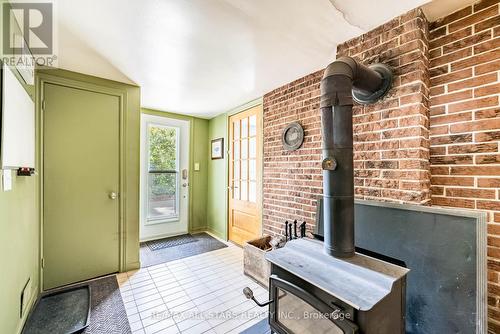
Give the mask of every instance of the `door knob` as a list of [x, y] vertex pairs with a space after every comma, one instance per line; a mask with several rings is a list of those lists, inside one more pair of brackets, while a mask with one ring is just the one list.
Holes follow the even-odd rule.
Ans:
[[115, 192], [110, 192], [108, 196], [111, 200], [115, 200], [117, 197], [117, 193]]

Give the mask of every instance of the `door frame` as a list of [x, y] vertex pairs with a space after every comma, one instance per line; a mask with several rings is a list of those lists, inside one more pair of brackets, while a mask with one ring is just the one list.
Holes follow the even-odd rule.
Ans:
[[[186, 227], [186, 231], [180, 234], [191, 233], [191, 228], [192, 214], [191, 199], [192, 193], [191, 189], [193, 185], [192, 179], [194, 176], [191, 167], [193, 158], [192, 155], [191, 144], [193, 140], [192, 135], [192, 127], [193, 125], [190, 119], [185, 119], [153, 114], [141, 112], [140, 119], [140, 176], [139, 181], [140, 185], [139, 202], [140, 200], [139, 211], [139, 241], [142, 242], [174, 236], [177, 234], [159, 234], [153, 237], [142, 238], [141, 231], [143, 224], [145, 205], [144, 191], [146, 182], [144, 172], [146, 168], [147, 157], [146, 153], [150, 151], [147, 149], [148, 139], [147, 133], [143, 133], [143, 126], [149, 123], [156, 123], [162, 126], [167, 126], [169, 125], [161, 124], [169, 121], [178, 122], [185, 122], [187, 127], [188, 127], [186, 135], [188, 138], [187, 153], [188, 189], [187, 203], [186, 212], [187, 210], [186, 218], [187, 222]], [[152, 225], [167, 223], [173, 220], [171, 219], [164, 220], [166, 221], [156, 223]], [[182, 182], [180, 178], [178, 181], [179, 189]], [[182, 130], [181, 127], [174, 126]], [[181, 159], [180, 154], [179, 152], [179, 159]]]
[[[257, 153], [261, 156], [260, 166], [257, 166], [260, 172], [257, 181], [258, 190], [257, 206], [260, 229], [261, 236], [263, 232], [263, 188], [264, 154], [263, 146], [264, 148], [263, 135], [264, 131], [263, 124], [263, 119], [264, 115], [263, 108], [263, 97], [251, 101], [232, 110], [226, 114], [226, 140], [227, 144], [225, 148], [226, 160], [226, 176], [225, 180], [226, 194], [225, 202], [226, 202], [225, 216], [226, 223], [225, 240], [229, 241], [230, 218], [229, 220], [230, 211], [229, 203], [231, 194], [230, 187], [230, 175], [232, 146], [230, 135], [230, 117], [245, 112], [250, 109], [257, 107], [259, 107], [258, 127], [259, 125], [261, 131], [257, 131], [257, 137], [260, 144], [257, 148]], [[235, 243], [235, 245], [240, 246]]]
[[45, 84], [52, 84], [70, 88], [77, 89], [114, 96], [119, 98], [119, 187], [118, 191], [119, 215], [119, 220], [118, 224], [119, 232], [118, 268], [121, 273], [126, 267], [126, 220], [125, 200], [127, 192], [125, 179], [126, 173], [126, 161], [127, 153], [125, 149], [126, 137], [126, 123], [125, 110], [127, 110], [128, 93], [124, 90], [117, 89], [96, 84], [71, 79], [45, 73], [38, 73], [36, 80], [36, 129], [39, 130], [37, 136], [38, 144], [36, 157], [39, 176], [38, 189], [38, 210], [40, 219], [39, 228], [39, 237], [40, 241], [39, 256], [40, 265], [39, 280], [39, 291], [43, 293], [44, 279], [43, 273], [44, 267], [44, 242], [43, 238], [44, 224], [44, 120], [44, 90]]

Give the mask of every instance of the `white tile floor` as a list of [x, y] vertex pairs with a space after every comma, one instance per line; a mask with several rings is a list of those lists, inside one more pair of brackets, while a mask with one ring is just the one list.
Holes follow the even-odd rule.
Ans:
[[267, 308], [261, 308], [245, 298], [242, 291], [245, 286], [252, 288], [257, 299], [264, 301], [269, 297], [267, 291], [243, 274], [243, 250], [233, 245], [226, 248], [127, 273], [117, 275], [131, 328], [134, 334], [165, 334], [238, 333], [267, 317]]

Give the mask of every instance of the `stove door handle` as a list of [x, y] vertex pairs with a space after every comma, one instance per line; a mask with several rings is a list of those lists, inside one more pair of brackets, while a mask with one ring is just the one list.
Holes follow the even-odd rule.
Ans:
[[252, 289], [248, 288], [250, 287], [246, 287], [243, 289], [243, 293], [247, 299], [252, 300], [260, 307], [265, 307], [274, 302], [274, 300], [270, 300], [266, 302], [262, 303], [261, 303], [255, 299]]

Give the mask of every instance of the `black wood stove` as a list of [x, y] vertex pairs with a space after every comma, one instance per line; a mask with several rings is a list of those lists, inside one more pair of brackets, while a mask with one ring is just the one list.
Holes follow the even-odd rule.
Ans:
[[[321, 84], [321, 106], [323, 157], [323, 214], [324, 242], [306, 238], [289, 241], [285, 247], [268, 252], [266, 258], [271, 264], [271, 275], [269, 279], [269, 301], [258, 305], [269, 306], [269, 323], [273, 332], [281, 334], [317, 334], [328, 333], [399, 334], [405, 332], [405, 292], [407, 269], [378, 259], [355, 252], [354, 237], [353, 131], [352, 122], [353, 99], [360, 103], [373, 103], [387, 93], [392, 83], [392, 71], [381, 63], [366, 67], [352, 58], [343, 57], [330, 64], [326, 69]], [[245, 289], [245, 295], [254, 300], [251, 290]]]
[[268, 253], [267, 259], [271, 262], [271, 275], [269, 281], [270, 300], [269, 309], [269, 323], [275, 333], [286, 334], [295, 333], [299, 334], [340, 333], [392, 334], [404, 333], [405, 323], [405, 290], [407, 269], [365, 255], [357, 254], [347, 259], [337, 259], [324, 253], [322, 241], [310, 239], [297, 239], [287, 243], [285, 247]]

